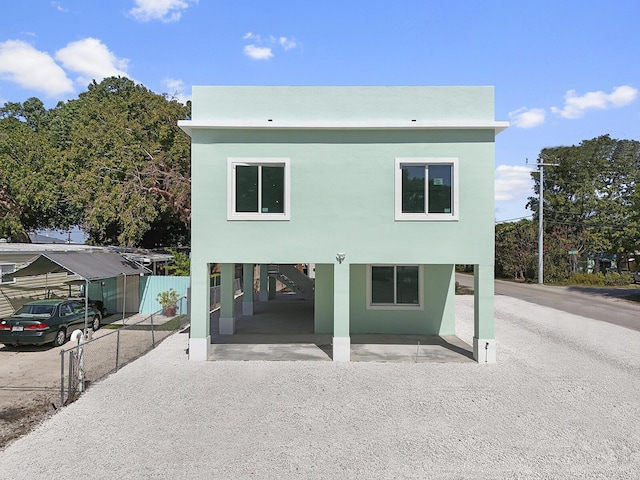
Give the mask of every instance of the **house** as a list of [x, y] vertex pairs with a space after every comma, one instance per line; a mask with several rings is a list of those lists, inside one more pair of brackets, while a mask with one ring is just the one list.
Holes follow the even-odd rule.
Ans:
[[[209, 276], [211, 264], [220, 264], [221, 278], [220, 334], [233, 334], [236, 326], [233, 296], [234, 265], [243, 264], [245, 275], [252, 275], [254, 265], [315, 264], [314, 332], [333, 334], [333, 361], [350, 361], [350, 335], [360, 333], [455, 335], [454, 299], [455, 289], [454, 264], [474, 265], [475, 307], [474, 359], [483, 363], [495, 362], [494, 315], [494, 137], [509, 124], [494, 120], [493, 87], [258, 87], [194, 86], [191, 118], [178, 123], [192, 138], [191, 333], [189, 351], [191, 360], [207, 360], [211, 343], [209, 315]], [[242, 313], [252, 314], [252, 299], [246, 297]]]

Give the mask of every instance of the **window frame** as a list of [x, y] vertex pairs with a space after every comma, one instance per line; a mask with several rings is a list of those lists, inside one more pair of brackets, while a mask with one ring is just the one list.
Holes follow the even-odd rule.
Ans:
[[[228, 157], [227, 220], [233, 220], [286, 221], [290, 220], [290, 158], [272, 157]], [[258, 212], [236, 212], [236, 166], [277, 166], [279, 165], [284, 167], [284, 205], [282, 213], [266, 213], [260, 212], [261, 192], [262, 187], [260, 175], [259, 177], [258, 192]]]
[[[366, 273], [366, 310], [424, 310], [424, 272], [422, 264], [390, 264], [376, 263], [374, 264], [367, 264]], [[394, 303], [382, 303], [376, 304], [372, 303], [372, 267], [394, 267]], [[397, 303], [397, 267], [409, 267], [418, 267], [418, 304], [401, 304]]]
[[[454, 157], [395, 157], [395, 221], [457, 221], [459, 218], [459, 199], [458, 158]], [[425, 175], [425, 195], [428, 201], [428, 167], [431, 165], [450, 165], [452, 170], [451, 175], [452, 190], [451, 199], [452, 207], [452, 213], [428, 213], [428, 204], [429, 203], [425, 203], [425, 213], [406, 213], [402, 211], [402, 202], [403, 198], [402, 185], [402, 167], [406, 165], [415, 166], [424, 166], [426, 170]]]

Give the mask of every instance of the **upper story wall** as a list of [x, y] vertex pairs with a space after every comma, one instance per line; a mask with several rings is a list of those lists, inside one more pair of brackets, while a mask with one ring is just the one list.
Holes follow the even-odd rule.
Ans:
[[[347, 253], [349, 263], [492, 263], [494, 220], [494, 134], [507, 125], [493, 120], [493, 88], [486, 87], [194, 87], [192, 120], [180, 123], [192, 136], [192, 255], [196, 261], [264, 263], [314, 262], [333, 263], [337, 252]], [[395, 171], [397, 158], [455, 158], [457, 163], [458, 218], [454, 221], [397, 221], [395, 217]], [[229, 158], [287, 158], [290, 166], [290, 218], [283, 221], [228, 220]]]
[[223, 87], [193, 86], [192, 120], [199, 122], [217, 122], [221, 124], [229, 124], [247, 122], [269, 122], [274, 126], [290, 124], [334, 122], [338, 121], [372, 123], [378, 121], [403, 123], [414, 120], [418, 123], [427, 122], [437, 122], [443, 124], [456, 121], [469, 123], [494, 122], [494, 100], [493, 87], [486, 86], [470, 87], [301, 87]]

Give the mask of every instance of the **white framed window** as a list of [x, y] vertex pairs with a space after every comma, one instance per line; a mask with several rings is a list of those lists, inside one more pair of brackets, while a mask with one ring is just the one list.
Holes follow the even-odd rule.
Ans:
[[367, 265], [367, 309], [423, 309], [423, 265]]
[[290, 158], [228, 158], [228, 220], [290, 220]]
[[428, 220], [451, 221], [458, 220], [458, 158], [395, 158], [395, 220]]

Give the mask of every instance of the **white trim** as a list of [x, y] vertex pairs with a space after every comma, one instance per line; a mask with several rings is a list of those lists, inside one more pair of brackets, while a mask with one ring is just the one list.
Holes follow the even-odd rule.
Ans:
[[231, 130], [275, 130], [279, 129], [286, 130], [493, 130], [496, 135], [509, 127], [509, 122], [505, 121], [419, 121], [411, 119], [399, 121], [378, 120], [370, 121], [309, 121], [305, 122], [281, 121], [274, 119], [266, 119], [264, 120], [230, 121], [214, 120], [207, 121], [179, 120], [178, 125], [182, 130], [191, 135], [194, 130], [208, 129]]
[[[396, 157], [394, 166], [395, 196], [395, 221], [459, 221], [459, 175], [458, 158], [452, 157]], [[451, 165], [452, 169], [452, 213], [402, 213], [402, 165], [424, 165], [427, 170], [429, 165]], [[424, 181], [428, 187], [428, 176]]]
[[[424, 276], [423, 265], [413, 264], [384, 264], [377, 263], [373, 264], [367, 264], [366, 273], [366, 310], [424, 310]], [[372, 304], [372, 266], [384, 266], [388, 267], [409, 266], [418, 266], [418, 304]], [[394, 270], [394, 288], [396, 280], [395, 269]]]
[[[232, 220], [286, 221], [290, 220], [290, 198], [291, 194], [290, 175], [290, 158], [258, 157], [228, 157], [227, 184], [227, 220]], [[254, 165], [258, 166], [267, 165], [282, 165], [284, 169], [284, 213], [236, 212], [235, 165]], [[261, 188], [261, 182], [259, 185], [259, 193]], [[257, 197], [260, 199], [260, 192]]]
[[332, 342], [333, 346], [332, 350], [333, 362], [350, 362], [350, 337], [333, 337]]
[[211, 337], [207, 336], [206, 338], [189, 338], [189, 360], [194, 361], [208, 361], [209, 352], [211, 345]]

